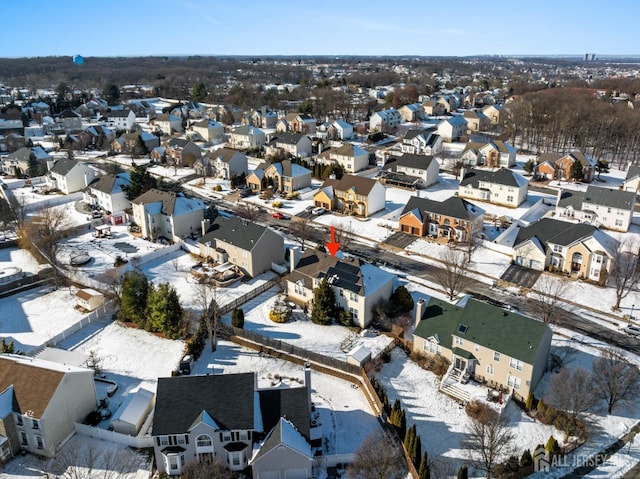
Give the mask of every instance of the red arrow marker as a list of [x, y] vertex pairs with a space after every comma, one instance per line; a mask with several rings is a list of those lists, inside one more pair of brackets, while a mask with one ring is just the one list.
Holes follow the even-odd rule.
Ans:
[[330, 230], [331, 240], [330, 242], [326, 243], [326, 247], [332, 256], [335, 256], [340, 247], [340, 243], [336, 242], [335, 239], [335, 230], [334, 226], [330, 226]]

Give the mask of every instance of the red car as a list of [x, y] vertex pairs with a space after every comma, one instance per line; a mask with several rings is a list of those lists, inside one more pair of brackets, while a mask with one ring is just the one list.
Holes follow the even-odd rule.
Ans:
[[277, 219], [284, 220], [289, 219], [289, 218], [280, 212], [278, 211], [272, 213], [272, 217]]

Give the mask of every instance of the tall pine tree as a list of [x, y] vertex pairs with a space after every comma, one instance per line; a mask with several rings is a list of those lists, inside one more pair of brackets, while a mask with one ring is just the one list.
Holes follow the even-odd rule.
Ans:
[[120, 309], [117, 316], [120, 321], [131, 321], [140, 327], [145, 327], [146, 318], [145, 314], [147, 303], [147, 299], [149, 288], [149, 283], [145, 274], [137, 270], [132, 270], [124, 273], [122, 281], [122, 288], [120, 304]]
[[426, 450], [422, 455], [420, 463], [418, 470], [418, 478], [421, 479], [430, 479], [430, 468], [428, 464], [428, 456]]
[[314, 300], [311, 318], [313, 323], [318, 324], [326, 325], [330, 324], [335, 316], [336, 309], [335, 304], [335, 295], [332, 288], [329, 284], [326, 278], [323, 278], [318, 285], [314, 293]]

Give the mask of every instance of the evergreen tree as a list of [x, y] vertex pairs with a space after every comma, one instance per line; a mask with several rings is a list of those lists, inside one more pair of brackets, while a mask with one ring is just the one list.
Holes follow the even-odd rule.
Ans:
[[207, 94], [205, 85], [201, 81], [197, 81], [194, 85], [191, 91], [191, 97], [192, 101], [197, 103], [202, 101], [206, 98]]
[[133, 158], [139, 158], [144, 156], [149, 153], [148, 149], [143, 140], [141, 133], [137, 133], [136, 136], [135, 143], [132, 149], [131, 154]]
[[157, 187], [157, 180], [152, 176], [150, 174], [145, 166], [137, 166], [130, 174], [130, 183], [127, 188], [126, 193], [129, 200], [133, 200], [145, 192], [153, 188]]
[[149, 329], [153, 331], [157, 331], [161, 332], [171, 339], [179, 338], [181, 321], [183, 316], [183, 312], [176, 289], [168, 283], [161, 283], [159, 286], [150, 288], [147, 303], [147, 314]]
[[120, 98], [120, 91], [118, 86], [112, 83], [109, 83], [104, 86], [103, 91], [103, 99], [111, 106], [117, 104]]
[[543, 399], [540, 399], [537, 404], [536, 407], [536, 414], [537, 416], [541, 416], [544, 414], [545, 410], [545, 405]]
[[398, 312], [402, 313], [406, 313], [412, 311], [414, 307], [414, 303], [413, 299], [405, 286], [399, 286], [392, 294], [390, 299], [393, 305], [397, 308]]
[[525, 404], [525, 409], [526, 411], [530, 411], [532, 409], [534, 401], [534, 397], [532, 392], [530, 391], [527, 397]]
[[524, 171], [528, 174], [531, 175], [534, 169], [535, 165], [535, 163], [533, 159], [529, 159], [523, 166]]
[[555, 457], [557, 457], [561, 454], [561, 450], [559, 445], [557, 441], [552, 434], [549, 439], [545, 445], [545, 450], [551, 459]]
[[330, 324], [335, 316], [335, 295], [332, 288], [325, 277], [320, 282], [314, 293], [314, 300], [311, 318], [313, 323], [317, 324], [326, 325]]
[[574, 180], [575, 181], [581, 181], [583, 178], [583, 166], [581, 162], [577, 160], [575, 161], [574, 161], [570, 168], [570, 178]]
[[533, 463], [533, 459], [531, 453], [529, 449], [526, 449], [523, 453], [520, 460], [520, 467], [524, 468], [527, 467], [531, 466]]
[[14, 342], [12, 339], [8, 344], [3, 336], [0, 343], [0, 352], [2, 353], [11, 354], [15, 353], [14, 347], [15, 348]]
[[458, 472], [457, 479], [468, 479], [468, 466], [461, 466]]
[[29, 177], [33, 178], [34, 177], [39, 176], [39, 165], [35, 155], [32, 151], [30, 153], [28, 161], [28, 167], [27, 172]]
[[418, 478], [421, 479], [430, 479], [430, 468], [428, 464], [428, 456], [426, 451], [424, 452], [423, 452], [418, 470]]
[[422, 452], [421, 439], [420, 435], [416, 434], [414, 440], [412, 444], [412, 448], [410, 453], [412, 461], [415, 467], [419, 469]]
[[596, 170], [598, 174], [598, 179], [600, 179], [601, 175], [601, 173], [608, 173], [609, 171], [609, 164], [607, 161], [600, 159], [599, 161], [598, 159], [596, 166]]
[[232, 326], [242, 329], [244, 325], [244, 314], [242, 309], [234, 308], [232, 311], [231, 320]]
[[406, 450], [413, 463], [412, 452], [414, 448], [416, 437], [416, 426], [414, 423], [407, 431], [403, 443]]
[[145, 327], [145, 313], [149, 288], [149, 284], [147, 278], [144, 273], [136, 270], [124, 272], [122, 280], [122, 288], [120, 306], [118, 317], [121, 321], [132, 321], [141, 327]]

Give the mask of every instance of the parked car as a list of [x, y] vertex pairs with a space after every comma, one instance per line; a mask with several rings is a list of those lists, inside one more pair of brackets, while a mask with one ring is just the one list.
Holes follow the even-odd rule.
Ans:
[[283, 220], [291, 219], [289, 217], [278, 211], [272, 213], [272, 217], [276, 219]]
[[308, 205], [310, 206], [305, 207], [305, 211], [310, 212], [315, 208], [313, 205]]
[[316, 215], [321, 215], [325, 213], [326, 211], [327, 210], [323, 207], [316, 207], [312, 209], [311, 212]]
[[630, 325], [626, 327], [626, 330], [627, 334], [631, 336], [636, 338], [640, 338], [640, 326]]

